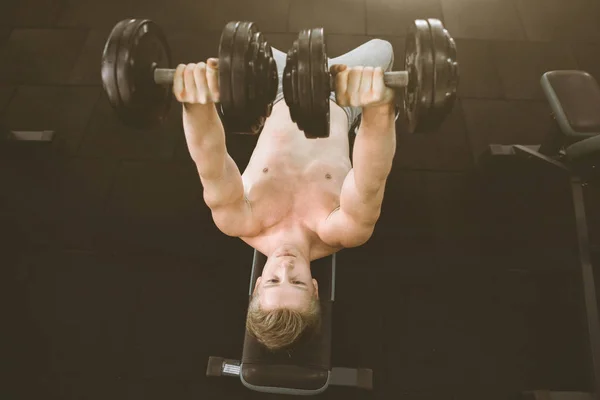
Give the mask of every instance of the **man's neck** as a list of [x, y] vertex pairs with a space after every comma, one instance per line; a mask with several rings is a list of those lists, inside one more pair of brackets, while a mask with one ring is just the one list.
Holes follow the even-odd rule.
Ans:
[[309, 232], [299, 227], [293, 227], [276, 233], [272, 238], [269, 248], [269, 256], [274, 255], [276, 253], [289, 252], [307, 259], [310, 259], [311, 242]]

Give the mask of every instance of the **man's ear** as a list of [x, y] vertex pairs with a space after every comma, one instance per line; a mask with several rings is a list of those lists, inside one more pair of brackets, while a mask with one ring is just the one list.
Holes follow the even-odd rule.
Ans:
[[315, 289], [315, 295], [318, 300], [319, 296], [318, 284], [317, 280], [313, 278], [312, 281], [313, 284]]
[[263, 277], [259, 276], [257, 279], [253, 292], [253, 295], [256, 294], [257, 291], [259, 286], [262, 279], [261, 278]]

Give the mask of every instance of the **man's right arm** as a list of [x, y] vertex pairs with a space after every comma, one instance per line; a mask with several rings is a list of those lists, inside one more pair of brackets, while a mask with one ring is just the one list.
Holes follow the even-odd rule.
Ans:
[[228, 236], [241, 237], [251, 237], [257, 235], [260, 231], [260, 227], [254, 216], [250, 205], [245, 196], [244, 188], [240, 171], [231, 156], [227, 153], [224, 129], [216, 110], [214, 104], [183, 104], [183, 125], [189, 152], [196, 165], [203, 187], [203, 196], [207, 205], [211, 210], [214, 222], [219, 229]]

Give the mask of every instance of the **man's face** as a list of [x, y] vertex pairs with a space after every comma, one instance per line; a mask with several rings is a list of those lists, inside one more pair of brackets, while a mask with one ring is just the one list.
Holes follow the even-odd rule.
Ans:
[[262, 272], [262, 276], [258, 278], [255, 290], [258, 290], [261, 307], [266, 310], [281, 308], [288, 308], [298, 310], [305, 309], [313, 296], [318, 296], [318, 285], [316, 280], [311, 278], [310, 263], [305, 259], [286, 253], [282, 254], [275, 254], [268, 259]]

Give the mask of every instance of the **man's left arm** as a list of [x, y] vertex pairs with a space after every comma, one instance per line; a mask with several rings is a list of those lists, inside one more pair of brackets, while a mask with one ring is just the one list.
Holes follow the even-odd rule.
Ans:
[[396, 149], [395, 113], [393, 102], [373, 107], [363, 108], [363, 114], [361, 124], [355, 140], [353, 154], [353, 168], [348, 174], [344, 181], [340, 196], [340, 207], [330, 214], [328, 218], [319, 226], [319, 235], [323, 241], [334, 247], [354, 247], [362, 245], [371, 237], [376, 223], [380, 216], [386, 181], [391, 169]]

